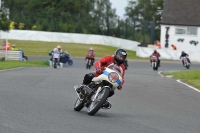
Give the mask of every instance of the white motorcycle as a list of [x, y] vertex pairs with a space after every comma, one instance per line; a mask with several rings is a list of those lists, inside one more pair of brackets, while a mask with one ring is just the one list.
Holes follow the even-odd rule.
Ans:
[[[75, 111], [80, 111], [83, 107], [87, 107], [88, 108], [87, 111], [88, 115], [93, 115], [98, 112], [98, 110], [102, 108], [109, 95], [110, 91], [114, 91], [115, 89], [119, 87], [119, 86], [122, 82], [122, 77], [123, 71], [121, 67], [114, 64], [111, 64], [104, 70], [102, 74], [97, 77], [94, 77], [89, 85], [86, 85], [74, 86], [74, 88], [78, 96], [78, 98], [75, 103], [74, 108]], [[80, 87], [81, 87], [80, 93], [77, 92], [77, 88]], [[107, 108], [108, 109], [112, 107]]]
[[152, 65], [153, 70], [157, 71], [158, 69], [158, 58], [156, 56], [152, 56], [151, 58], [152, 62], [151, 67]]
[[182, 57], [182, 61], [184, 62], [184, 66], [188, 69], [190, 68], [190, 63], [188, 61], [188, 57]]
[[53, 58], [52, 62], [52, 66], [55, 68], [57, 68], [59, 63], [60, 63], [60, 53], [53, 52], [55, 53], [52, 53]]

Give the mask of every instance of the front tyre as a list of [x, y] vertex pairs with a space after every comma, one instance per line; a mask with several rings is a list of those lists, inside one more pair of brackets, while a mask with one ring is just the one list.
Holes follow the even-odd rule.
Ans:
[[102, 106], [105, 102], [109, 95], [110, 91], [108, 88], [104, 87], [102, 89], [98, 94], [97, 98], [92, 101], [88, 107], [88, 112], [87, 110], [89, 116], [90, 115], [94, 115], [97, 111], [98, 113], [98, 111]]
[[84, 105], [80, 100], [79, 98], [78, 98], [75, 103], [74, 108], [75, 111], [81, 111], [79, 110], [83, 109]]
[[189, 63], [186, 67], [188, 70], [190, 67]]
[[54, 68], [57, 68], [57, 61], [54, 61]]

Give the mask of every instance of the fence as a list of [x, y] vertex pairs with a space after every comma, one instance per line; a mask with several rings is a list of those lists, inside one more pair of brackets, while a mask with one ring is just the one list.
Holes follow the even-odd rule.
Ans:
[[8, 51], [2, 50], [0, 50], [0, 58], [3, 59], [1, 58], [6, 58], [6, 60], [22, 60], [22, 52], [20, 51], [14, 51], [6, 50]]
[[82, 14], [71, 14], [67, 12], [61, 13], [55, 12], [47, 13], [43, 12], [39, 12], [33, 11], [35, 12], [21, 11], [21, 12], [13, 10], [10, 14], [10, 20], [13, 21], [12, 26], [14, 29], [31, 30], [44, 31], [55, 32], [74, 33], [91, 34], [111, 36], [117, 37], [119, 38], [132, 40], [143, 43], [153, 43], [159, 31], [155, 30], [155, 24], [151, 22], [143, 20], [139, 20], [120, 18], [119, 17], [113, 18], [108, 17], [106, 18], [102, 18], [98, 17], [98, 18], [86, 16]]

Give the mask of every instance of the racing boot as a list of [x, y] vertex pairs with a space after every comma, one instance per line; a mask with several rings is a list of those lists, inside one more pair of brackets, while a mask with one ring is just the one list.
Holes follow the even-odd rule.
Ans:
[[112, 105], [111, 104], [107, 99], [104, 104], [103, 104], [101, 108], [104, 109], [110, 109]]
[[77, 93], [80, 93], [83, 87], [84, 86], [76, 86], [74, 87]]

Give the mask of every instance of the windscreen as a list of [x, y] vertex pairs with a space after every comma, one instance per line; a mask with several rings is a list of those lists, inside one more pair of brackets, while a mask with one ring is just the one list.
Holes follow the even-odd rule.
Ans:
[[122, 75], [123, 73], [123, 71], [121, 67], [113, 63], [111, 64], [107, 67], [107, 68], [111, 69], [115, 71], [119, 74]]

